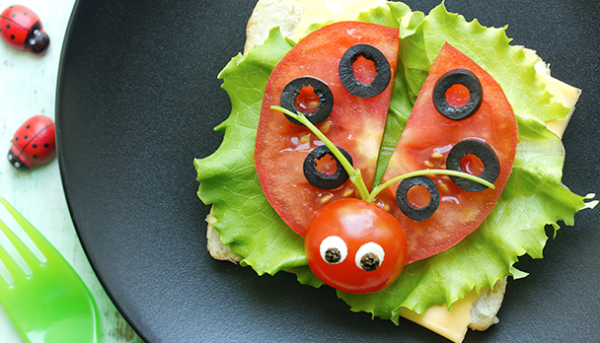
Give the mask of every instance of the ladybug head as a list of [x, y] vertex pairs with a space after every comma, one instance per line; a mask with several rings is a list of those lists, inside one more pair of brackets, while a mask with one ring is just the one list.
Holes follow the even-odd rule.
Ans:
[[8, 154], [8, 160], [11, 164], [13, 167], [22, 172], [28, 171], [30, 168], [27, 164], [18, 157], [11, 149]]
[[48, 35], [41, 29], [41, 25], [38, 21], [31, 29], [28, 34], [25, 43], [25, 48], [33, 54], [39, 55], [45, 53], [50, 44], [50, 39]]

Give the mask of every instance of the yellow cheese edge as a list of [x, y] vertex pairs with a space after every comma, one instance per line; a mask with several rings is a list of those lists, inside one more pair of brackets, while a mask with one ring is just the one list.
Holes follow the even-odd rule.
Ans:
[[565, 83], [550, 76], [549, 70], [544, 62], [541, 61], [536, 64], [537, 79], [546, 85], [546, 91], [553, 95], [551, 102], [556, 102], [560, 103], [564, 106], [571, 109], [570, 112], [566, 118], [562, 119], [553, 120], [546, 123], [547, 128], [561, 138], [565, 131], [568, 123], [574, 111], [575, 105], [581, 94], [581, 90]]
[[[459, 300], [452, 304], [452, 310], [448, 311], [447, 306], [432, 306], [422, 316], [405, 308], [401, 309], [399, 315], [439, 334], [454, 342], [462, 342], [465, 337], [468, 327], [471, 322], [471, 310], [478, 295], [476, 291], [472, 290], [466, 294], [464, 298]], [[294, 33], [293, 37], [296, 41], [303, 37], [310, 24], [334, 21], [355, 20], [359, 13], [383, 5], [387, 1], [381, 0], [309, 0], [302, 17]], [[550, 76], [549, 71], [545, 63], [540, 61], [536, 67], [538, 79], [546, 85], [546, 90], [554, 96], [552, 101], [556, 101], [571, 109], [569, 116], [562, 120], [554, 120], [547, 123], [547, 128], [561, 138], [565, 130], [581, 91]], [[401, 23], [406, 26], [406, 20]]]
[[340, 21], [355, 20], [361, 12], [384, 5], [387, 1], [383, 0], [309, 0], [305, 8], [304, 13], [297, 26], [294, 34], [292, 38], [297, 41], [305, 35], [306, 31], [311, 24], [318, 23], [318, 24], [330, 21], [336, 22]]
[[473, 304], [479, 295], [473, 290], [466, 294], [464, 298], [459, 300], [452, 304], [452, 311], [448, 311], [447, 307], [443, 306], [434, 306], [429, 309], [422, 316], [403, 307], [400, 311], [400, 316], [410, 320], [445, 337], [454, 342], [462, 342], [468, 330], [468, 326], [471, 322], [471, 311]]

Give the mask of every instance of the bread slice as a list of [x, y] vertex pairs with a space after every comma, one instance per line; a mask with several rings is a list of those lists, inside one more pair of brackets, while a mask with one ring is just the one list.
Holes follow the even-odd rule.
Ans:
[[[471, 314], [467, 322], [470, 329], [482, 331], [499, 322], [497, 315], [502, 303], [507, 283], [506, 279], [497, 281], [493, 288], [485, 288], [478, 294], [471, 294], [453, 304], [453, 311], [441, 310], [443, 319], [439, 315], [441, 306], [428, 310], [437, 311], [435, 316], [428, 316], [427, 311], [423, 317], [411, 311], [401, 312], [401, 315], [433, 330], [456, 342], [462, 341], [467, 330], [466, 325], [461, 323], [455, 332], [451, 325], [453, 315], [461, 311]], [[255, 44], [262, 44], [267, 37], [270, 29], [278, 26], [284, 36], [293, 37], [297, 26], [303, 17], [303, 13], [309, 4], [313, 7], [309, 10], [314, 13], [316, 4], [325, 6], [326, 1], [306, 0], [259, 0], [248, 23], [247, 30], [247, 39], [244, 51], [244, 56]], [[217, 221], [211, 212], [206, 219], [208, 223], [207, 236], [207, 244], [208, 250], [213, 258], [238, 263], [243, 259], [239, 256], [233, 253], [230, 248], [222, 243], [219, 233], [215, 230], [213, 224]], [[550, 78], [541, 81], [550, 82], [559, 81], [549, 77], [549, 67], [541, 61], [540, 69]], [[336, 4], [343, 2], [347, 5], [351, 3], [361, 2], [363, 7], [368, 0], [339, 0]], [[575, 102], [579, 94], [575, 88], [565, 85], [571, 88], [571, 92], [576, 95]], [[381, 0], [372, 0], [373, 5], [381, 4]], [[572, 103], [564, 105], [572, 107]], [[463, 306], [463, 310], [456, 309]], [[527, 50], [528, 54], [533, 52]]]
[[206, 219], [207, 223], [207, 230], [206, 234], [207, 242], [207, 248], [210, 254], [214, 259], [232, 262], [238, 264], [242, 259], [239, 255], [234, 254], [231, 249], [228, 245], [223, 244], [221, 237], [217, 230], [214, 228], [214, 224], [217, 220], [212, 214], [212, 207]]

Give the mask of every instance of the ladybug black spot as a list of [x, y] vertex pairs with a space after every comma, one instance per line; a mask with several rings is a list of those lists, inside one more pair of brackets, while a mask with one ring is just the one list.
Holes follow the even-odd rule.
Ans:
[[45, 148], [49, 148], [49, 144], [45, 143], [44, 146]]
[[10, 24], [6, 24], [6, 28], [9, 29], [10, 29]]
[[[396, 191], [396, 198], [397, 204], [402, 213], [412, 220], [416, 222], [424, 221], [433, 215], [439, 207], [440, 197], [439, 191], [434, 181], [426, 176], [417, 176], [402, 180]], [[408, 191], [415, 186], [422, 186], [426, 188], [430, 195], [430, 201], [425, 207], [414, 207], [408, 199]]]
[[29, 129], [30, 127], [30, 125], [26, 125], [28, 126], [25, 128]]
[[12, 16], [13, 18], [16, 17], [16, 13], [13, 13]]
[[[452, 120], [458, 121], [469, 117], [477, 112], [481, 105], [483, 97], [483, 90], [480, 82], [476, 75], [466, 69], [459, 69], [449, 71], [439, 78], [435, 86], [433, 96], [433, 102], [435, 107], [440, 114]], [[448, 103], [446, 97], [446, 93], [453, 85], [462, 85], [467, 89], [470, 95], [467, 104], [457, 107]]]
[[27, 12], [23, 12], [23, 15], [26, 16], [27, 16], [28, 13]]
[[[322, 189], [333, 189], [341, 186], [348, 180], [349, 176], [340, 163], [328, 147], [324, 145], [317, 147], [310, 152], [304, 161], [303, 168], [304, 174], [308, 182], [314, 187]], [[317, 170], [317, 161], [324, 157], [326, 155], [331, 156], [335, 161], [338, 169], [332, 174], [322, 173]], [[353, 164], [351, 155], [343, 149], [338, 147], [340, 151], [352, 166]]]
[[19, 139], [19, 137], [15, 137], [15, 141], [18, 141]]
[[14, 41], [15, 37], [14, 35], [13, 35], [11, 35], [11, 39], [13, 39]]
[[35, 159], [38, 159], [37, 155], [33, 155], [34, 160]]
[[[465, 139], [454, 146], [450, 151], [447, 158], [447, 170], [462, 171], [461, 161], [466, 155], [471, 154], [480, 159], [484, 166], [484, 168], [479, 177], [493, 184], [498, 177], [500, 169], [498, 158], [494, 150], [489, 145], [484, 142], [472, 139]], [[484, 185], [460, 177], [450, 176], [451, 180], [460, 188], [469, 192], [479, 192], [488, 188]]]
[[28, 136], [26, 135], [25, 134], [24, 139], [28, 139]]
[[37, 144], [33, 144], [32, 146], [35, 150], [37, 148]]

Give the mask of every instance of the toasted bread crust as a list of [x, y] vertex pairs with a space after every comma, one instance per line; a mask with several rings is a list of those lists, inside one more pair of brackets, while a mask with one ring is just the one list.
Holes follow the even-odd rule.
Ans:
[[479, 296], [475, 301], [471, 310], [471, 322], [468, 327], [473, 330], [482, 331], [487, 330], [490, 326], [499, 322], [497, 314], [502, 304], [507, 283], [506, 279], [502, 280], [498, 280], [493, 288], [486, 288], [482, 290]]
[[242, 259], [239, 255], [234, 254], [229, 246], [224, 244], [221, 239], [220, 235], [213, 225], [217, 220], [212, 214], [212, 206], [210, 212], [206, 218], [206, 222], [208, 223], [206, 236], [207, 238], [207, 248], [210, 254], [214, 259], [232, 262], [238, 264]]

